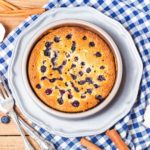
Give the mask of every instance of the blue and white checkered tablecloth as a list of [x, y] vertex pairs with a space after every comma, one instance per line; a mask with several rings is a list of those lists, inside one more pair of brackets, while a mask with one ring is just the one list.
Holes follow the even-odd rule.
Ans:
[[[108, 16], [118, 21], [129, 31], [132, 36], [139, 51], [141, 58], [143, 62], [144, 68], [141, 84], [137, 101], [131, 111], [121, 120], [117, 123], [114, 127], [120, 134], [124, 141], [129, 145], [131, 150], [150, 150], [150, 129], [146, 128], [142, 125], [144, 112], [145, 108], [150, 102], [150, 0], [104, 0], [106, 1], [100, 0], [50, 0], [50, 2], [45, 6], [48, 10], [54, 7], [74, 7], [87, 5], [93, 7]], [[7, 76], [7, 72], [9, 64], [16, 41], [21, 32], [25, 30], [38, 18], [38, 14], [33, 16], [27, 19], [13, 31], [10, 33], [3, 43], [0, 44], [0, 71]], [[79, 143], [80, 138], [67, 138], [51, 135], [43, 129], [37, 126], [35, 127], [44, 137], [53, 142], [57, 150], [82, 150], [84, 149]], [[109, 138], [103, 133], [103, 134], [88, 137], [92, 142], [96, 144], [103, 149], [108, 150], [115, 150], [116, 148]]]

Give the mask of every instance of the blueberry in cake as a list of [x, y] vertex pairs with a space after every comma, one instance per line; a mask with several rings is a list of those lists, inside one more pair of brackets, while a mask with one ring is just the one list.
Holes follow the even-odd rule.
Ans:
[[86, 29], [79, 27], [61, 27], [56, 29], [50, 30], [50, 32], [42, 37], [36, 44], [33, 48], [30, 54], [28, 64], [28, 75], [29, 81], [33, 90], [43, 103], [56, 110], [64, 112], [82, 112], [90, 109], [98, 105], [104, 101], [109, 94], [115, 82], [116, 74], [116, 70], [115, 59], [111, 50], [107, 43], [98, 35]]

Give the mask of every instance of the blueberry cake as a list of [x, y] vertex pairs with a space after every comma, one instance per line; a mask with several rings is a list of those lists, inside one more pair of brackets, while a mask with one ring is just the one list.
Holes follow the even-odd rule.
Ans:
[[61, 27], [56, 29], [51, 30], [39, 40], [33, 48], [30, 54], [28, 64], [28, 77], [32, 88], [35, 93], [40, 99], [44, 103], [50, 107], [56, 110], [64, 112], [82, 112], [90, 109], [98, 105], [104, 101], [109, 94], [115, 82], [116, 74], [116, 68], [115, 59], [112, 52], [110, 48], [104, 40], [96, 34], [86, 29], [78, 27]]

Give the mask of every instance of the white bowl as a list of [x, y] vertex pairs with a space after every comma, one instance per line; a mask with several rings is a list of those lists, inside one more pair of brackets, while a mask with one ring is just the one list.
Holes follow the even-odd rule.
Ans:
[[[72, 19], [67, 19], [63, 20], [59, 20], [49, 24], [41, 30], [35, 34], [31, 41], [30, 42], [26, 47], [23, 60], [22, 61], [22, 71], [23, 81], [25, 85], [26, 89], [28, 93], [32, 98], [36, 104], [37, 104], [43, 109], [51, 114], [59, 117], [70, 118], [70, 119], [77, 118], [87, 117], [96, 113], [103, 109], [112, 101], [118, 90], [121, 82], [122, 76], [122, 60], [118, 49], [116, 45], [112, 39], [104, 30], [97, 26], [93, 24], [82, 20]], [[100, 104], [91, 109], [84, 112], [72, 113], [67, 113], [55, 110], [49, 107], [40, 100], [35, 94], [32, 89], [28, 80], [27, 71], [28, 57], [31, 51], [33, 46], [40, 37], [48, 30], [54, 28], [60, 27], [62, 26], [77, 26], [85, 28], [93, 32], [94, 32], [100, 36], [105, 40], [112, 50], [113, 53], [116, 61], [116, 78], [115, 83], [110, 93], [106, 98], [103, 103]]]

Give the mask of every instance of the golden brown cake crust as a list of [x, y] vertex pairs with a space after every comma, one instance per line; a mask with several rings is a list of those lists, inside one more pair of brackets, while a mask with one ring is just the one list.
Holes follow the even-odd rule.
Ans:
[[46, 104], [50, 107], [60, 111], [67, 112], [78, 112], [85, 111], [89, 109], [94, 107], [104, 101], [110, 92], [115, 82], [116, 72], [115, 62], [114, 57], [108, 45], [96, 34], [83, 28], [77, 27], [60, 27], [60, 28], [52, 30], [46, 35], [40, 39], [34, 47], [29, 57], [28, 66], [28, 77], [33, 90], [40, 99]]

